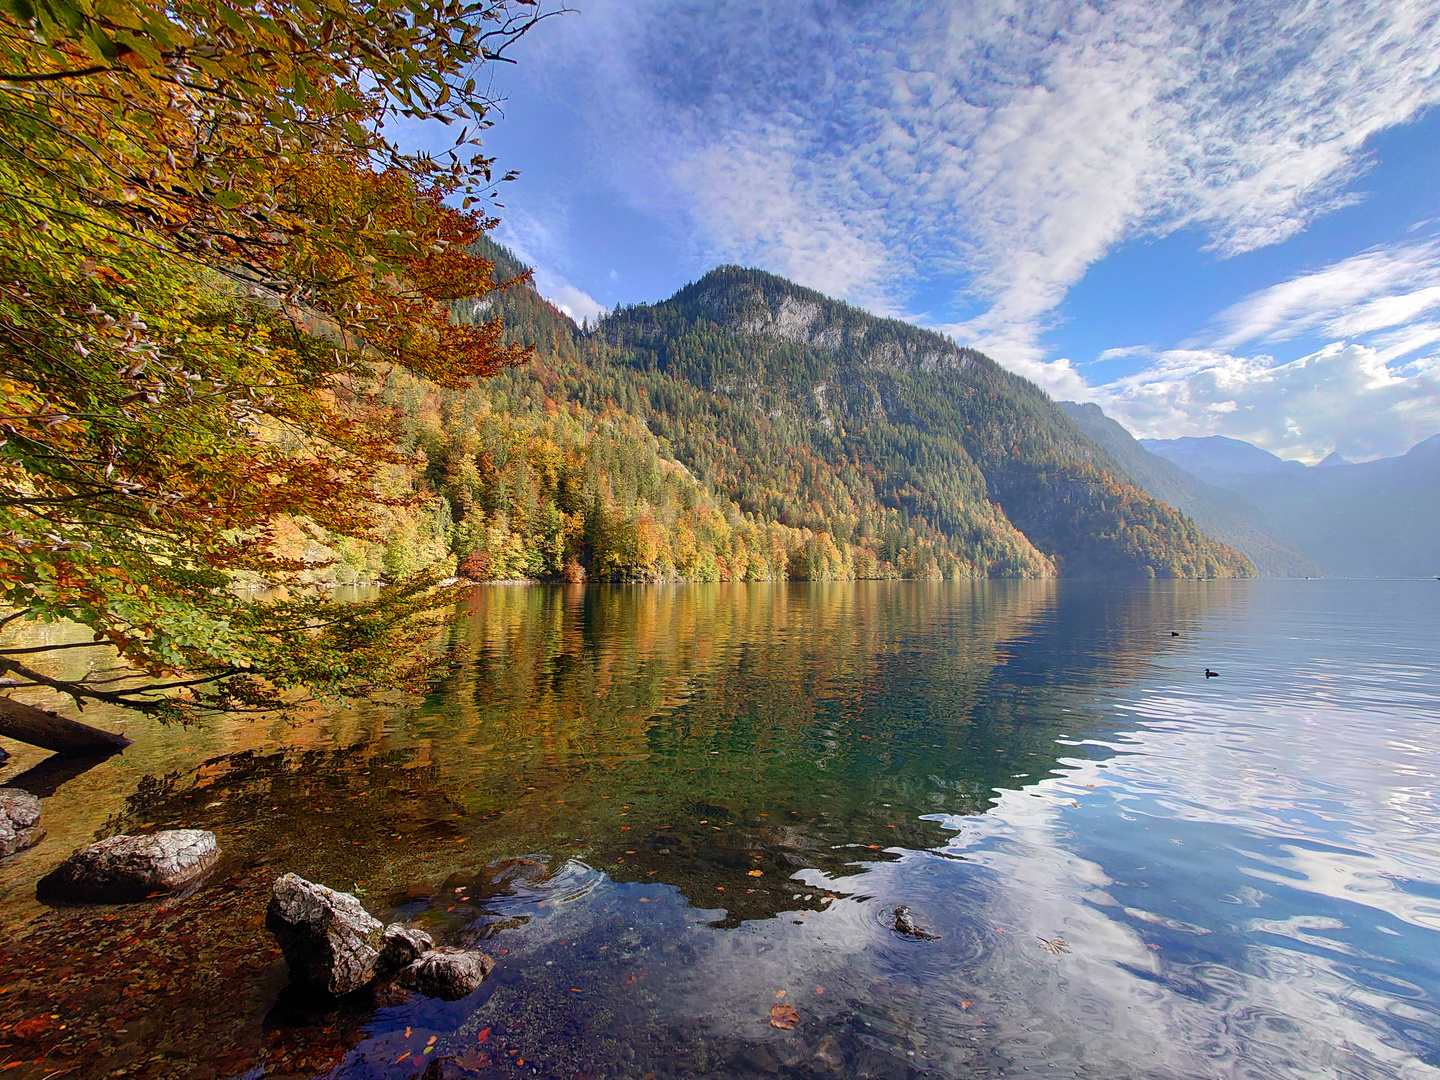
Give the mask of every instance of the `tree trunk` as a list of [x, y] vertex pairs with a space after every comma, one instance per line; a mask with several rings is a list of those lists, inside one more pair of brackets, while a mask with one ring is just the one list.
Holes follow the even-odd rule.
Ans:
[[71, 754], [115, 753], [132, 742], [121, 735], [112, 734], [0, 695], [0, 735], [60, 753]]

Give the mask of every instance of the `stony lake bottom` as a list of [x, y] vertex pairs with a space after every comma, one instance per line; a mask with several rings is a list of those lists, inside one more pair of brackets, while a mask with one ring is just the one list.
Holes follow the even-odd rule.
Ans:
[[[477, 588], [450, 636], [460, 669], [423, 703], [377, 703], [291, 727], [230, 719], [184, 730], [124, 720], [136, 744], [114, 759], [70, 764], [15, 745], [0, 780], [42, 796], [47, 840], [0, 864], [0, 1065], [6, 1077], [732, 1077], [737, 1076], [1440, 1077], [1440, 582], [1328, 581], [1160, 582], [1131, 585], [1047, 582]], [[463, 1001], [318, 1001], [295, 994], [262, 917], [272, 882], [287, 870], [357, 895], [380, 919], [412, 921], [447, 943], [480, 946], [500, 962], [490, 980]], [[185, 826], [215, 830], [226, 854], [204, 886], [184, 897], [124, 906], [42, 906], [34, 884], [72, 850], [106, 834]], [[901, 904], [938, 937], [924, 941], [894, 931]]]

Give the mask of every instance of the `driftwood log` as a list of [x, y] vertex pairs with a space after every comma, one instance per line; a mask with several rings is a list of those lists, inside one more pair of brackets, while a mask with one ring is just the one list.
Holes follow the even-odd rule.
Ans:
[[124, 736], [110, 733], [66, 718], [51, 712], [0, 695], [0, 736], [64, 754], [90, 755], [116, 752], [131, 744]]

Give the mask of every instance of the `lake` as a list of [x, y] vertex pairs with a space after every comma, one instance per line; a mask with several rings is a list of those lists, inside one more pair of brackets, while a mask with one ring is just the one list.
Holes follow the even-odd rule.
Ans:
[[[450, 637], [458, 672], [424, 702], [373, 703], [292, 727], [228, 720], [184, 730], [94, 714], [136, 738], [125, 754], [85, 769], [18, 746], [0, 777], [45, 797], [46, 842], [0, 864], [0, 1060], [11, 1076], [646, 1077], [1440, 1077], [1440, 582], [1267, 581], [1150, 583], [1012, 582], [476, 588]], [[271, 881], [286, 870], [357, 894], [379, 918], [415, 921], [449, 943], [479, 945], [501, 962], [483, 988], [462, 1002], [349, 1000], [326, 1007], [293, 994], [262, 917]], [[156, 904], [51, 909], [34, 900], [34, 882], [74, 848], [109, 833], [181, 826], [215, 829], [226, 860], [198, 893]], [[933, 940], [894, 930], [902, 905]]]

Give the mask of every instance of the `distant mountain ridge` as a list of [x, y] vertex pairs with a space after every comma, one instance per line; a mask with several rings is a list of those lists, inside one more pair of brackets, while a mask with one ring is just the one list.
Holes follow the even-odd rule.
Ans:
[[1263, 512], [1233, 491], [1210, 484], [1180, 467], [1173, 461], [1153, 453], [1093, 403], [1058, 402], [1059, 407], [1096, 443], [1106, 450], [1133, 483], [1151, 495], [1191, 516], [1199, 527], [1209, 535], [1247, 555], [1261, 574], [1282, 577], [1320, 576], [1324, 572], [1314, 560], [1282, 544], [1271, 535], [1273, 529]]
[[1267, 532], [1279, 542], [1315, 560], [1327, 573], [1344, 576], [1428, 576], [1440, 573], [1440, 438], [1439, 434], [1420, 443], [1401, 456], [1353, 464], [1333, 454], [1315, 467], [1281, 459], [1247, 443], [1221, 437], [1142, 441], [1142, 446], [1209, 483], [1235, 492], [1262, 513]]

